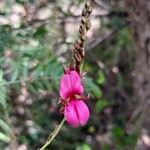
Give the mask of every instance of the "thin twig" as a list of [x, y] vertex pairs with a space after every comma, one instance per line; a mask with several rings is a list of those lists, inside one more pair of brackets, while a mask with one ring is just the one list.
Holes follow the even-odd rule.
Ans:
[[47, 142], [38, 150], [45, 150], [46, 147], [51, 144], [51, 143], [55, 138], [64, 124], [65, 122], [65, 118], [63, 118], [63, 120], [61, 122], [54, 130], [49, 136]]

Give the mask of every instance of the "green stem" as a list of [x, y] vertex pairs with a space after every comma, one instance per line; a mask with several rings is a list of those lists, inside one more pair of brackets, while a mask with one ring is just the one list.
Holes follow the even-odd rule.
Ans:
[[47, 141], [46, 142], [39, 150], [45, 150], [46, 147], [51, 144], [51, 143], [55, 138], [60, 131], [60, 130], [63, 126], [65, 122], [65, 118], [63, 118], [63, 120], [61, 122], [54, 130], [49, 136]]

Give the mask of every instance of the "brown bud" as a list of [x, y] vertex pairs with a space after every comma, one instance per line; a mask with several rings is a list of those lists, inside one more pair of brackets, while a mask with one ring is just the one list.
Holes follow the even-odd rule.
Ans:
[[88, 0], [85, 5], [86, 8], [88, 8], [92, 5], [91, 4]]
[[74, 48], [77, 50], [81, 49], [80, 48], [80, 46], [78, 42], [77, 41], [74, 45]]
[[86, 26], [86, 30], [89, 30], [91, 26], [91, 22], [88, 20], [87, 19]]
[[79, 75], [80, 73], [80, 61], [78, 64], [76, 61], [76, 70], [78, 73]]
[[87, 10], [88, 14], [91, 14], [92, 10], [92, 9], [91, 5]]
[[78, 38], [77, 42], [79, 45], [79, 47], [82, 43], [83, 42], [79, 39]]
[[84, 48], [81, 47], [79, 50], [79, 52], [82, 58], [85, 56], [85, 52]]
[[75, 69], [72, 63], [71, 62], [69, 67], [70, 71], [75, 70]]
[[84, 43], [83, 41], [80, 45], [80, 47], [84, 47]]
[[80, 36], [80, 39], [83, 43], [85, 41], [85, 37], [82, 33]]
[[68, 69], [64, 64], [63, 66], [63, 70], [64, 74], [67, 74], [68, 73]]
[[79, 33], [82, 34], [84, 33], [84, 27], [81, 25], [79, 29]]
[[85, 17], [86, 15], [86, 10], [84, 9], [83, 8], [82, 15], [83, 16]]
[[74, 57], [77, 62], [81, 62], [82, 59], [78, 51], [74, 51]]
[[83, 24], [85, 24], [86, 20], [86, 18], [84, 17], [82, 17], [81, 22]]

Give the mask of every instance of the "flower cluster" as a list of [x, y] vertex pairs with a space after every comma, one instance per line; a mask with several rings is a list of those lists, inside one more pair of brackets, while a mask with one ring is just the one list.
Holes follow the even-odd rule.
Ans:
[[61, 77], [60, 82], [60, 91], [59, 91], [61, 98], [61, 103], [64, 108], [63, 112], [66, 120], [71, 126], [75, 127], [84, 126], [88, 120], [89, 118], [89, 110], [87, 106], [84, 101], [85, 97], [83, 96], [84, 90], [83, 86], [81, 82], [81, 79], [77, 71], [70, 69], [64, 71], [64, 75]]

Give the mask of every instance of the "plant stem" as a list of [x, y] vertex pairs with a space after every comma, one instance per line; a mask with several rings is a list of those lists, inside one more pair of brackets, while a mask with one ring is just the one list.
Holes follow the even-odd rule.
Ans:
[[55, 138], [60, 131], [60, 130], [63, 126], [65, 122], [65, 118], [63, 118], [63, 120], [61, 122], [54, 130], [49, 136], [46, 142], [39, 150], [45, 150], [46, 147], [51, 144], [51, 143]]

